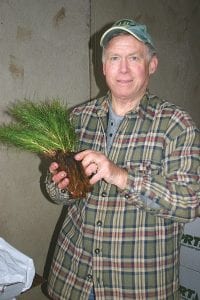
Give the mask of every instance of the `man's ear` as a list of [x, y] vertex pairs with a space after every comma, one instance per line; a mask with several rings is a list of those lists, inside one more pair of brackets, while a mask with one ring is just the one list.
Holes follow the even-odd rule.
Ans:
[[105, 77], [105, 64], [103, 62], [102, 66], [103, 74]]
[[151, 74], [155, 73], [156, 70], [158, 65], [158, 59], [156, 55], [153, 55], [153, 56], [150, 61], [149, 66], [149, 74]]

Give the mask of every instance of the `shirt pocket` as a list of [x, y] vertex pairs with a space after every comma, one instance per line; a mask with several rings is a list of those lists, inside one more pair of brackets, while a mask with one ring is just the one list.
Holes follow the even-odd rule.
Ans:
[[152, 161], [140, 161], [142, 162], [127, 161], [125, 166], [123, 167], [126, 168], [128, 172], [132, 173], [139, 176], [139, 175], [144, 176], [148, 176], [159, 175], [157, 174], [161, 173], [161, 165], [156, 163]]

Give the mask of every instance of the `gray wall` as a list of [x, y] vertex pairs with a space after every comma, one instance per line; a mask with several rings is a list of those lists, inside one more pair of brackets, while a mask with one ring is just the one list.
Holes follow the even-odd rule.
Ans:
[[[152, 78], [150, 87], [152, 91], [172, 102], [183, 106], [193, 117], [196, 122], [200, 125], [199, 119], [200, 107], [199, 103], [200, 93], [199, 83], [200, 47], [199, 25], [200, 21], [200, 0], [142, 0], [80, 0], [0, 0], [0, 118], [1, 122], [6, 120], [5, 110], [8, 104], [14, 100], [25, 97], [40, 99], [47, 97], [59, 97], [63, 99], [71, 106], [105, 93], [106, 89], [101, 71], [101, 55], [99, 45], [99, 37], [103, 28], [116, 19], [124, 17], [129, 17], [146, 24], [154, 38], [159, 54], [160, 65], [158, 71]], [[0, 191], [0, 235], [17, 248], [34, 259], [36, 270], [39, 274], [47, 273], [50, 259], [58, 230], [66, 211], [61, 207], [51, 203], [47, 198], [44, 191], [43, 180], [47, 164], [34, 155], [13, 150], [0, 146], [0, 166], [1, 172]], [[41, 300], [46, 298], [39, 288], [34, 289], [20, 296], [19, 299], [33, 299]]]
[[[90, 95], [88, 42], [90, 33], [90, 6], [88, 0], [33, 0], [0, 0], [0, 121], [6, 121], [5, 110], [8, 104], [17, 99], [28, 97], [32, 99], [43, 99], [47, 97], [60, 97], [71, 106], [86, 100]], [[45, 262], [52, 255], [47, 256], [51, 239], [56, 225], [62, 211], [62, 207], [51, 203], [45, 196], [43, 182], [46, 165], [36, 155], [13, 150], [8, 150], [0, 145], [0, 167], [1, 171], [0, 190], [0, 236], [17, 248], [34, 259], [36, 270], [39, 274], [43, 274]], [[34, 294], [23, 294], [21, 298], [40, 300], [44, 297], [39, 289], [33, 289]]]

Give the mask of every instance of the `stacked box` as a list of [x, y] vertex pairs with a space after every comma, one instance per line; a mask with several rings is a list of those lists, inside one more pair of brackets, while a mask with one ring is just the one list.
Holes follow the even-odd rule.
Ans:
[[186, 300], [200, 300], [200, 217], [193, 222], [186, 224], [185, 227], [181, 242], [180, 265], [180, 285], [181, 299]]

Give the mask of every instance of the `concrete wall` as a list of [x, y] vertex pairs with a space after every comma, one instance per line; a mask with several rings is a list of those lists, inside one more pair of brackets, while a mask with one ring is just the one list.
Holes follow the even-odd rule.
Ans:
[[[90, 32], [90, 6], [88, 0], [33, 0], [0, 0], [0, 121], [6, 121], [5, 109], [10, 102], [26, 97], [33, 99], [43, 99], [47, 97], [60, 97], [71, 106], [86, 100], [90, 97], [89, 70], [89, 59], [88, 44]], [[53, 232], [63, 208], [49, 202], [44, 193], [43, 179], [46, 166], [36, 155], [13, 150], [8, 150], [0, 145], [0, 167], [1, 171], [0, 190], [0, 236], [17, 248], [34, 259], [36, 270], [39, 274], [43, 274], [45, 261], [49, 259], [53, 250], [54, 238], [47, 258]], [[45, 298], [39, 289], [34, 289], [33, 293], [25, 294], [19, 297], [38, 300]]]
[[[199, 100], [200, 96], [199, 80], [200, 76], [199, 68], [200, 60], [200, 41], [199, 36], [200, 4], [199, 0], [164, 0], [109, 0], [11, 0], [0, 0], [0, 121], [6, 121], [4, 111], [9, 103], [24, 96], [41, 98], [48, 97], [61, 97], [71, 106], [86, 100], [105, 93], [106, 89], [101, 71], [101, 57], [99, 45], [99, 37], [103, 28], [117, 19], [124, 17], [129, 17], [146, 24], [154, 38], [159, 54], [160, 63], [158, 72], [152, 77], [151, 90], [161, 96], [184, 107], [200, 126], [199, 116], [200, 110]], [[66, 211], [48, 201], [44, 191], [43, 180], [47, 165], [36, 156], [13, 150], [8, 150], [0, 145], [0, 167], [1, 171], [0, 192], [0, 235], [13, 245], [34, 259], [37, 272], [41, 274], [47, 273], [57, 233]], [[34, 299], [41, 300], [46, 298], [39, 288], [35, 288], [29, 292], [20, 296], [20, 299]], [[92, 63], [89, 67], [89, 59]]]

